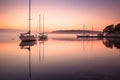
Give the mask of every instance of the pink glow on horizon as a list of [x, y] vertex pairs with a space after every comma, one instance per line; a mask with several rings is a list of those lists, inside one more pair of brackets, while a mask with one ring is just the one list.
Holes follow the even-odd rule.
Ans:
[[[36, 1], [32, 1], [32, 29], [37, 29], [38, 25], [38, 18], [39, 14], [44, 14], [45, 16], [45, 25], [46, 31], [50, 31], [62, 29], [68, 29], [68, 30], [72, 29], [76, 30], [77, 29], [84, 29], [82, 28], [84, 24], [86, 25], [86, 29], [89, 29], [90, 31], [92, 24], [95, 30], [103, 31], [101, 30], [106, 26], [110, 24], [115, 24], [119, 23], [120, 19], [117, 14], [120, 13], [113, 9], [115, 11], [112, 11], [113, 6], [110, 10], [108, 7], [108, 11], [100, 6], [98, 4], [98, 8], [93, 7], [95, 6], [90, 6], [91, 4], [89, 3], [90, 5], [86, 2], [82, 3], [84, 4], [79, 3], [82, 5], [78, 5], [79, 1], [77, 4], [75, 1], [70, 3], [63, 3], [61, 0], [61, 3], [57, 3], [60, 2], [59, 0], [55, 2], [52, 2], [52, 0], [47, 2], [48, 1], [44, 2], [44, 1], [40, 3], [35, 0]], [[10, 5], [10, 4], [5, 7], [5, 10], [3, 4], [3, 9], [1, 10], [0, 17], [0, 28], [5, 28], [22, 29], [27, 29], [28, 23], [28, 5], [26, 0], [25, 2], [21, 7], [20, 2], [18, 5], [18, 3], [11, 6]], [[90, 7], [89, 9], [89, 5]], [[117, 7], [115, 8], [117, 9]], [[21, 2], [22, 4], [22, 1]], [[111, 14], [108, 14], [109, 13]]]

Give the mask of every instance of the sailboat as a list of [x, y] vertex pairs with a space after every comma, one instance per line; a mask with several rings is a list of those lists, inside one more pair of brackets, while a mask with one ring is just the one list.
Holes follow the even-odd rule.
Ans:
[[77, 38], [86, 38], [90, 36], [85, 34], [85, 28], [84, 30], [85, 26], [84, 24], [83, 29], [83, 35], [81, 35], [77, 34]]
[[44, 33], [44, 14], [43, 17], [43, 32], [41, 32], [41, 23], [40, 25], [41, 21], [41, 15], [39, 15], [39, 37], [38, 35], [39, 40], [47, 40], [48, 39], [48, 35]]
[[33, 35], [31, 35], [31, 0], [29, 0], [29, 31], [26, 33], [20, 33], [20, 34], [19, 38], [23, 41], [35, 41], [36, 39], [37, 38]]

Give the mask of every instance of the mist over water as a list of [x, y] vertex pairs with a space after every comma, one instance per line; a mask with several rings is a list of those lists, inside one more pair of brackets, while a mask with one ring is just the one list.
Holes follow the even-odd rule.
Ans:
[[118, 39], [107, 39], [87, 38], [77, 39], [75, 34], [49, 34], [48, 39], [47, 41], [26, 42], [21, 42], [19, 38], [19, 33], [6, 33], [0, 32], [0, 65], [0, 80], [119, 80], [120, 78], [120, 48], [119, 44], [120, 40]]

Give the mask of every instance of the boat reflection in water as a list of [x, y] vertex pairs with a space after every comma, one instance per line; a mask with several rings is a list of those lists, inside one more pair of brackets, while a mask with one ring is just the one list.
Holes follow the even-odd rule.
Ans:
[[[29, 74], [26, 80], [30, 79], [31, 80], [74, 80], [112, 80], [118, 80], [120, 79], [119, 75], [120, 69], [120, 62], [119, 64], [120, 59], [120, 55], [116, 54], [109, 54], [109, 53], [113, 53], [114, 50], [115, 52], [116, 53], [120, 53], [114, 48], [110, 49], [110, 50], [106, 47], [104, 47], [103, 42], [104, 44], [106, 43], [105, 40], [109, 41], [107, 40], [108, 39], [83, 38], [76, 39], [75, 37], [71, 37], [71, 36], [69, 37], [61, 37], [49, 39], [49, 41], [41, 40], [37, 42], [37, 44], [37, 46], [34, 46], [36, 43], [32, 42], [22, 42], [20, 43], [21, 49], [28, 49], [29, 53], [29, 66], [28, 70]], [[120, 42], [114, 42], [116, 41], [112, 40], [109, 42], [112, 42], [112, 46], [115, 46], [115, 43], [119, 44], [118, 43]], [[34, 51], [35, 55], [30, 53]], [[38, 50], [39, 48], [39, 51], [35, 51]], [[25, 58], [26, 60], [26, 57]]]
[[51, 38], [54, 40], [67, 41], [94, 41], [99, 40], [103, 40], [103, 38], [71, 38], [73, 37], [68, 38], [62, 37], [64, 38]]
[[[39, 41], [39, 62], [43, 62], [44, 61], [44, 52], [45, 50], [44, 50], [44, 42], [46, 41], [46, 39], [43, 40], [42, 41]], [[44, 40], [45, 40], [45, 41]]]
[[44, 38], [39, 38], [38, 41], [43, 42], [48, 40], [48, 38], [42, 37]]
[[29, 42], [25, 41], [21, 41], [19, 45], [21, 48], [22, 49], [26, 48], [27, 47], [33, 46], [38, 42], [34, 41], [27, 41]]
[[116, 47], [114, 48], [120, 49], [120, 39], [108, 38], [104, 38], [103, 43], [106, 47], [111, 48]]
[[22, 48], [20, 49], [27, 49], [29, 52], [29, 69], [28, 67], [29, 70], [28, 71], [29, 75], [27, 79], [27, 80], [31, 80], [31, 47], [33, 46], [38, 42], [34, 41], [30, 41], [26, 42], [27, 41], [20, 41], [22, 42], [18, 45]]
[[120, 39], [108, 38], [76, 38], [78, 39], [72, 38], [51, 38], [54, 40], [67, 41], [98, 41], [98, 40], [102, 41], [105, 46], [109, 48], [113, 48], [114, 47], [118, 49], [120, 49]]

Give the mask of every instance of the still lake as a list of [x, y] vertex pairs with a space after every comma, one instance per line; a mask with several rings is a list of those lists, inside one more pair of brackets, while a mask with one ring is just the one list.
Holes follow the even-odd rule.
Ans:
[[7, 33], [1, 32], [0, 35], [0, 80], [120, 80], [120, 40], [118, 39], [99, 39], [95, 38], [91, 39], [90, 38], [84, 39], [77, 39], [75, 34], [49, 34], [48, 40], [44, 41], [28, 42], [21, 42], [19, 38], [19, 33]]

